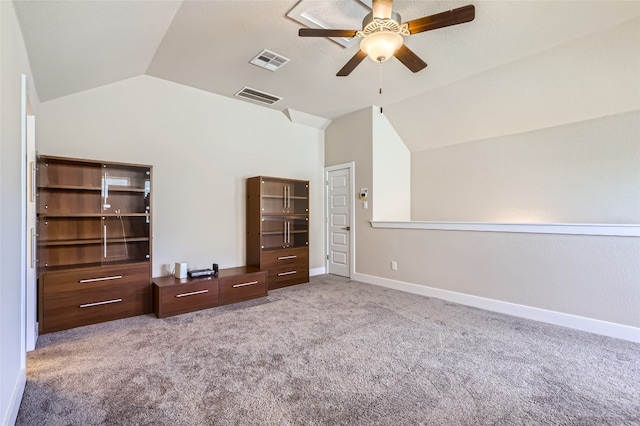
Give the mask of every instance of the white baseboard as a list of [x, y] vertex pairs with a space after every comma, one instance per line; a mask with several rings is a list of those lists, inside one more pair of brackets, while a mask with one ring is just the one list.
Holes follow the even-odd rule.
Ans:
[[314, 268], [310, 269], [309, 274], [311, 276], [322, 275], [326, 273], [326, 269], [325, 267], [321, 267], [319, 268]]
[[356, 273], [351, 278], [357, 281], [429, 297], [441, 299], [452, 302], [496, 312], [570, 328], [640, 343], [640, 328], [619, 324], [563, 313], [476, 296], [400, 281]]
[[12, 426], [15, 424], [22, 399], [26, 383], [26, 369], [22, 368], [19, 374], [18, 379], [15, 384], [9, 403], [7, 410], [4, 415], [2, 422], [2, 426]]

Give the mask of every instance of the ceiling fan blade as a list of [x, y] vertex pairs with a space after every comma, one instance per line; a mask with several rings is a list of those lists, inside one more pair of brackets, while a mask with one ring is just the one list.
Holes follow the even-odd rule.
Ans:
[[468, 5], [463, 7], [433, 15], [420, 18], [407, 22], [409, 32], [413, 34], [459, 24], [472, 21], [475, 17], [475, 7], [472, 5]]
[[357, 30], [326, 29], [308, 28], [300, 28], [299, 31], [299, 36], [304, 37], [351, 37], [355, 37]]
[[414, 73], [415, 73], [425, 68], [427, 64], [411, 50], [404, 44], [395, 52], [394, 56], [408, 68]]
[[345, 65], [336, 75], [341, 77], [344, 76], [348, 76], [367, 56], [367, 54], [361, 50], [358, 51]]
[[391, 18], [392, 14], [393, 0], [372, 0], [372, 8], [373, 16], [378, 18], [385, 19]]

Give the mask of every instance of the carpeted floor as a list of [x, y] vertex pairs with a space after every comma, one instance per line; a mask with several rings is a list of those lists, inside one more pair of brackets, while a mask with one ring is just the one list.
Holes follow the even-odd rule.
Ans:
[[329, 276], [313, 277], [311, 283], [273, 291], [265, 298], [164, 319], [142, 316], [40, 336], [37, 349], [28, 354], [26, 389], [18, 417], [17, 425], [485, 425], [640, 425], [640, 345], [471, 308]]

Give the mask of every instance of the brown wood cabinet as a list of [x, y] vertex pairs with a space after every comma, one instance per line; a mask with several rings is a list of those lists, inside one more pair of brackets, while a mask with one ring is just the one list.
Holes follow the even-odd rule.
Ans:
[[176, 278], [172, 276], [153, 278], [153, 286], [154, 312], [158, 318], [163, 318], [198, 310], [211, 308], [218, 305], [219, 295], [218, 278], [214, 277], [209, 277], [194, 279], [187, 278], [183, 279]]
[[157, 317], [161, 318], [238, 302], [255, 298], [267, 296], [267, 277], [265, 272], [253, 267], [238, 267], [234, 268], [220, 269], [218, 277], [192, 278], [179, 279], [172, 276], [153, 278], [154, 311]]
[[265, 272], [253, 267], [237, 267], [235, 268], [221, 269], [219, 272], [219, 304], [221, 305], [234, 303], [259, 297], [266, 297], [268, 292], [267, 285], [267, 276]]
[[268, 271], [268, 288], [273, 289], [309, 281], [309, 258], [308, 254], [309, 236], [309, 181], [259, 176], [247, 179], [247, 208], [246, 217], [247, 241], [246, 252], [247, 264]]
[[40, 332], [44, 333], [151, 312], [150, 278], [151, 274], [151, 166], [47, 156], [39, 156], [37, 172], [37, 255], [39, 294], [39, 316]]

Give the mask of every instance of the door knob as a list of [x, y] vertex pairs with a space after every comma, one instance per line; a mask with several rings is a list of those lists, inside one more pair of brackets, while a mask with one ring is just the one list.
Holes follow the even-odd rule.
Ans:
[[346, 227], [341, 228], [348, 231], [350, 230], [350, 226], [348, 226]]

